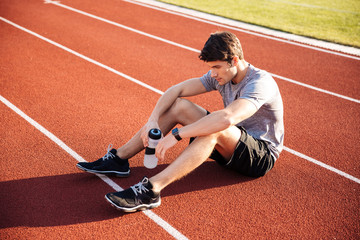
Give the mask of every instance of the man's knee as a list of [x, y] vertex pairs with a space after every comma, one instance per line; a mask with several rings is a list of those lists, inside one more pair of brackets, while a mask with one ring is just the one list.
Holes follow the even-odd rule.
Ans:
[[190, 101], [186, 99], [178, 98], [177, 98], [171, 107], [169, 111], [169, 112], [178, 122], [179, 123], [183, 125], [187, 125], [192, 123], [196, 121], [205, 116], [206, 116], [206, 110]]
[[208, 134], [210, 135], [199, 136], [195, 138], [192, 138], [190, 141], [190, 143], [196, 139], [198, 139], [198, 141], [203, 141], [208, 142], [206, 143], [210, 146], [216, 147], [214, 146], [217, 145], [219, 143], [219, 139], [221, 135], [221, 132], [216, 132], [218, 133]]
[[210, 137], [212, 137], [216, 143], [215, 147], [225, 159], [229, 159], [235, 150], [241, 135], [241, 131], [236, 127], [234, 126], [214, 134], [210, 135]]
[[186, 105], [190, 104], [188, 103], [189, 101], [185, 99], [179, 98], [177, 98], [173, 104], [171, 108], [172, 111], [176, 114], [181, 113], [179, 112], [184, 112], [186, 109]]
[[183, 114], [186, 108], [185, 106], [184, 99], [178, 98], [177, 98], [171, 106], [166, 113], [167, 117], [178, 120], [179, 117], [181, 113]]
[[210, 134], [208, 135], [198, 137], [207, 139], [207, 141], [214, 143], [217, 145], [225, 145], [229, 144], [229, 142], [233, 143], [237, 143], [240, 138], [241, 134], [240, 130], [235, 126], [233, 126], [229, 128], [221, 131]]

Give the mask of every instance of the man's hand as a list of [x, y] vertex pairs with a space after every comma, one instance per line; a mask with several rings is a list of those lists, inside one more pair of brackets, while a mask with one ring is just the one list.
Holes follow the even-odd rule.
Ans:
[[164, 160], [166, 151], [170, 148], [174, 146], [178, 141], [172, 134], [168, 134], [166, 137], [160, 140], [156, 148], [155, 155], [159, 160], [160, 161]]
[[141, 130], [141, 134], [140, 137], [142, 140], [144, 147], [147, 147], [148, 145], [148, 135], [150, 130], [154, 128], [160, 129], [159, 128], [159, 126], [157, 122], [155, 121], [148, 121], [143, 127]]

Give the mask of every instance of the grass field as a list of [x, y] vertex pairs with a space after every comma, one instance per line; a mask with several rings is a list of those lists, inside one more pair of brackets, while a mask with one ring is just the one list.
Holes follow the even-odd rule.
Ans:
[[351, 46], [360, 47], [360, 0], [264, 0], [255, 0], [251, 1], [237, 0], [160, 0], [163, 2], [169, 3], [233, 19], [291, 33]]

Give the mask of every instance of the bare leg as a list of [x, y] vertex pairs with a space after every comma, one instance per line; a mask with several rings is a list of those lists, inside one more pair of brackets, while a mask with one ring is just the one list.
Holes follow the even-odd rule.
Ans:
[[218, 133], [207, 136], [199, 137], [182, 152], [177, 159], [161, 172], [149, 179], [153, 186], [153, 191], [159, 192], [168, 185], [173, 182], [183, 177], [192, 171], [203, 163], [210, 155], [215, 147], [226, 159], [230, 159], [234, 151], [241, 134], [240, 130], [236, 127], [231, 127]]
[[[195, 104], [185, 99], [178, 98], [170, 108], [170, 109], [161, 116], [159, 120], [159, 127], [165, 136], [176, 124], [187, 125], [194, 122], [198, 120], [206, 115], [206, 110]], [[129, 141], [117, 150], [117, 154], [119, 157], [124, 159], [132, 157], [144, 149], [143, 143], [140, 137], [140, 129]]]

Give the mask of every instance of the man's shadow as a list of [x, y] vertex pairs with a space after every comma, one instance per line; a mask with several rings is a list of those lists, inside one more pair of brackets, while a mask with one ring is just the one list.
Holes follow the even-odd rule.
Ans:
[[[237, 184], [248, 181], [254, 180], [254, 178], [244, 176], [230, 169], [221, 166], [212, 160], [208, 160], [196, 169], [189, 174], [177, 181], [176, 181], [165, 188], [161, 193], [161, 197], [171, 196], [189, 192], [221, 187], [226, 186]], [[141, 180], [142, 176], [151, 176], [167, 167], [167, 164], [164, 164], [157, 166], [156, 171], [147, 169], [143, 167], [132, 168], [132, 174], [136, 176], [137, 180], [133, 180], [128, 184], [130, 185], [134, 184]]]
[[[85, 173], [75, 173], [63, 175], [40, 177], [0, 182], [0, 229], [22, 226], [34, 227], [57, 226], [98, 221], [120, 217], [125, 214], [114, 209], [104, 199], [104, 194], [115, 191], [110, 186], [106, 184], [93, 174]], [[183, 193], [226, 186], [236, 184], [254, 179], [242, 176], [237, 173], [222, 167], [212, 161], [208, 161], [187, 176], [165, 188], [162, 193], [162, 198]], [[115, 182], [124, 189], [140, 181], [144, 175], [152, 176], [155, 170], [149, 170], [143, 167], [134, 167], [129, 178], [119, 178], [111, 177]], [[156, 172], [163, 169], [168, 165], [164, 164], [156, 167]]]

